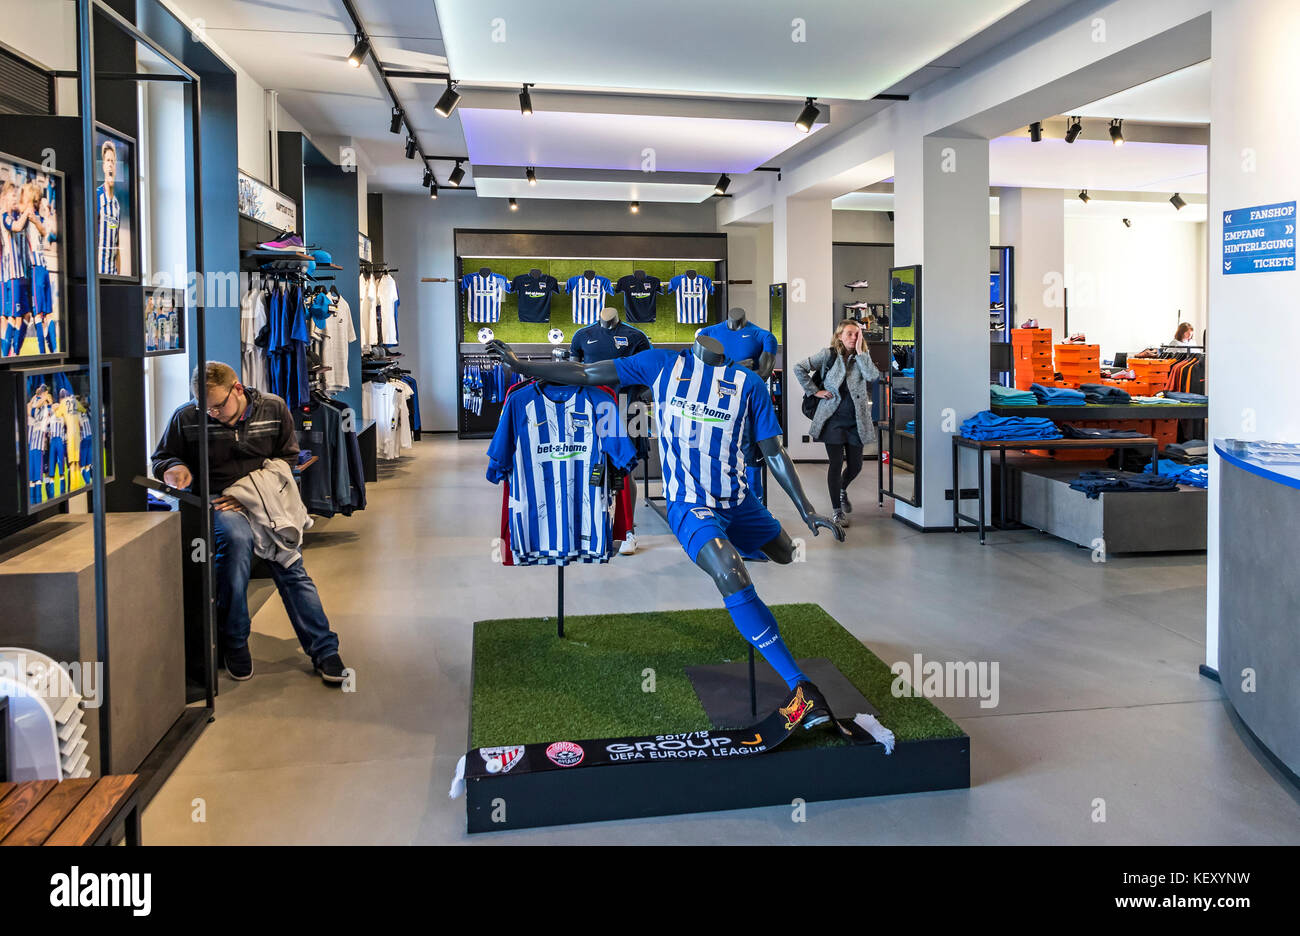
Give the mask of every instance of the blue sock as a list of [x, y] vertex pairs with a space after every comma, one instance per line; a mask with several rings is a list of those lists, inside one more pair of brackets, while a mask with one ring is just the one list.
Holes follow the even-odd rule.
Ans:
[[758, 596], [752, 585], [724, 598], [724, 602], [737, 628], [745, 639], [756, 648], [768, 663], [772, 666], [791, 689], [807, 678], [800, 670], [781, 637], [775, 617]]

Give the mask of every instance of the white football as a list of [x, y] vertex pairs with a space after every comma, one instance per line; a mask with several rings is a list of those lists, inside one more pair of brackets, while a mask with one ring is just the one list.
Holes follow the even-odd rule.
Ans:
[[486, 344], [494, 339], [494, 333], [492, 329], [487, 327], [483, 327], [478, 332], [477, 336], [480, 343]]
[[550, 343], [558, 345], [564, 342], [564, 334], [560, 329], [554, 328], [549, 331], [547, 336]]

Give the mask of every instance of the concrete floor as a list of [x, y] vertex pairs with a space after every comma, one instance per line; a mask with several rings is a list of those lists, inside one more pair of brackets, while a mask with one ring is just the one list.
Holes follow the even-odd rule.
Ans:
[[[465, 749], [472, 620], [547, 613], [554, 605], [554, 569], [500, 569], [491, 561], [501, 493], [484, 479], [486, 443], [429, 436], [368, 490], [369, 509], [350, 518], [336, 518], [313, 533], [306, 559], [358, 684], [355, 694], [326, 689], [313, 675], [275, 596], [256, 614], [252, 647], [257, 674], [246, 684], [222, 678], [216, 718], [143, 815], [147, 844], [891, 843], [1300, 843], [1300, 793], [1277, 774], [1231, 713], [1216, 684], [1196, 674], [1204, 653], [1205, 559], [1203, 555], [1116, 557], [1094, 564], [1088, 551], [1035, 532], [994, 533], [982, 549], [973, 536], [915, 532], [876, 508], [874, 463], [853, 486], [855, 512], [846, 544], [811, 537], [802, 565], [751, 567], [759, 593], [770, 603], [817, 601], [887, 662], [913, 658], [1000, 663], [1000, 705], [984, 710], [976, 699], [936, 699], [973, 739], [971, 790], [808, 804], [801, 824], [786, 807], [466, 836], [464, 801], [446, 797], [455, 764]], [[566, 577], [569, 613], [717, 606], [714, 585], [692, 566], [656, 514], [639, 510], [641, 551], [605, 566], [574, 567]], [[823, 466], [802, 464], [799, 471], [814, 502], [826, 501]], [[783, 495], [773, 494], [774, 510], [792, 536], [807, 535]], [[1104, 800], [1105, 822], [1094, 821], [1098, 800]]]

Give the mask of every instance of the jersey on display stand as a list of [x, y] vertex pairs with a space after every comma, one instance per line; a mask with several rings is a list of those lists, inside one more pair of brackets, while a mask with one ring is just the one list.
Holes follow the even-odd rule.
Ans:
[[671, 279], [665, 292], [676, 293], [676, 317], [679, 324], [705, 324], [708, 320], [708, 296], [714, 292], [714, 285], [711, 278], [697, 274], [693, 276], [686, 274], [680, 274]]
[[638, 323], [653, 323], [656, 319], [656, 297], [661, 291], [661, 282], [658, 278], [650, 276], [639, 278], [633, 275], [628, 275], [620, 278], [614, 291], [623, 296], [625, 313], [628, 321]]
[[494, 273], [485, 276], [480, 273], [471, 273], [464, 276], [461, 282], [461, 288], [466, 294], [468, 318], [471, 323], [494, 323], [499, 321], [504, 293], [511, 291], [511, 285], [503, 275]]
[[563, 292], [555, 277], [545, 274], [535, 277], [530, 274], [522, 274], [514, 278], [507, 289], [518, 296], [518, 314], [520, 322], [539, 323], [549, 322], [551, 309], [551, 296]]
[[712, 337], [721, 344], [728, 360], [734, 363], [751, 359], [756, 367], [762, 353], [778, 354], [779, 346], [774, 335], [769, 331], [751, 323], [739, 329], [732, 329], [728, 322], [721, 322], [699, 329], [696, 335]]
[[572, 297], [572, 311], [574, 323], [583, 325], [595, 323], [605, 304], [605, 296], [614, 293], [611, 281], [604, 276], [596, 275], [589, 278], [585, 275], [578, 275], [567, 279], [566, 290]]

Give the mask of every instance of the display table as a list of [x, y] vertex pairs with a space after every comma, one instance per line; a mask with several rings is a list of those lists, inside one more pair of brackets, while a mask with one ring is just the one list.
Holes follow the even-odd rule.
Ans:
[[1300, 466], [1268, 465], [1248, 455], [1236, 454], [1225, 440], [1215, 440], [1214, 448], [1220, 459], [1219, 538], [1219, 670], [1225, 694], [1247, 727], [1292, 773], [1300, 773], [1300, 626], [1300, 578], [1296, 570], [1296, 542], [1300, 524]]
[[41, 780], [18, 783], [0, 783], [0, 846], [64, 846], [111, 845], [118, 832], [122, 833], [127, 845], [140, 845], [140, 818], [139, 777], [133, 774], [60, 781]]
[[1184, 420], [1208, 418], [1208, 404], [1090, 404], [1070, 406], [1053, 406], [1049, 405], [1021, 406], [994, 404], [989, 408], [997, 416], [1028, 417], [1041, 417], [1054, 421], [1097, 420], [1147, 420], [1170, 419]]

